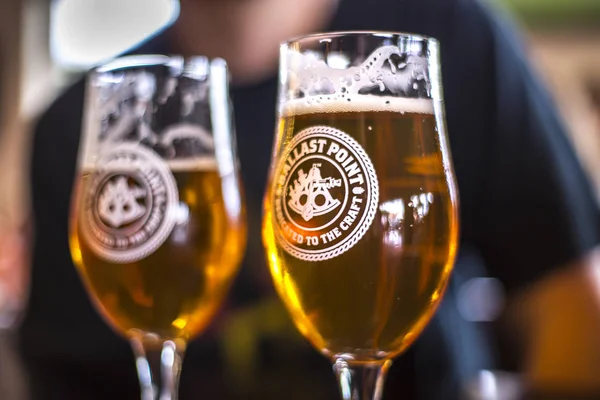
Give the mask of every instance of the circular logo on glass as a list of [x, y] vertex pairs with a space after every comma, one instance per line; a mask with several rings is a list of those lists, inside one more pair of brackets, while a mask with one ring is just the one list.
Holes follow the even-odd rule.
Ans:
[[276, 171], [273, 195], [273, 208], [277, 230], [277, 239], [281, 247], [294, 257], [308, 261], [319, 261], [333, 258], [345, 252], [357, 243], [369, 228], [375, 215], [379, 198], [378, 182], [372, 163], [367, 154], [355, 140], [340, 130], [324, 126], [316, 126], [301, 131], [292, 139], [281, 159]]
[[148, 256], [157, 250], [165, 241], [173, 229], [175, 222], [173, 212], [178, 203], [178, 194], [176, 182], [168, 166], [159, 156], [149, 149], [137, 144], [121, 144], [103, 153], [97, 162], [97, 167], [89, 174], [89, 184], [84, 194], [81, 232], [86, 244], [97, 256], [110, 262], [121, 263], [135, 262]]

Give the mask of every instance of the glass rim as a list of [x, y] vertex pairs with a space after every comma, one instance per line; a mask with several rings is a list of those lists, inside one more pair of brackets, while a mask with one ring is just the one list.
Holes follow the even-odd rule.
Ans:
[[319, 32], [295, 37], [282, 42], [280, 46], [288, 47], [295, 43], [301, 43], [306, 41], [310, 41], [347, 37], [354, 37], [365, 36], [385, 38], [396, 38], [413, 39], [434, 44], [439, 46], [439, 41], [436, 37], [416, 33], [397, 31], [373, 30], [349, 30], [345, 31], [341, 31]]
[[90, 72], [94, 74], [104, 74], [125, 71], [136, 68], [163, 66], [165, 67], [183, 70], [188, 66], [204, 66], [208, 71], [209, 68], [222, 68], [227, 69], [227, 64], [226, 60], [220, 57], [211, 58], [202, 55], [186, 56], [175, 54], [166, 55], [164, 54], [152, 54], [134, 54], [119, 56], [112, 59], [91, 69]]

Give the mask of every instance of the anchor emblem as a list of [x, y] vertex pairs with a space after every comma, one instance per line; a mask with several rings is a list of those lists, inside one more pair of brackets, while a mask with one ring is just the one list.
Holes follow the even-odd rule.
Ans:
[[320, 169], [321, 165], [315, 162], [307, 175], [301, 168], [298, 172], [298, 178], [294, 182], [294, 187], [289, 189], [289, 199], [288, 204], [291, 209], [302, 216], [305, 221], [310, 221], [313, 217], [326, 214], [332, 211], [342, 203], [331, 196], [330, 189], [336, 187], [342, 187], [342, 179], [333, 179], [332, 177], [322, 178]]

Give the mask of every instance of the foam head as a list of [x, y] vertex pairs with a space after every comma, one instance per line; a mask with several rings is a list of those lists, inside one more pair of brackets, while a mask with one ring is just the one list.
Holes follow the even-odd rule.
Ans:
[[434, 114], [433, 103], [432, 99], [418, 99], [398, 97], [363, 95], [355, 95], [342, 98], [338, 98], [331, 96], [316, 96], [289, 101], [284, 104], [281, 111], [282, 116], [288, 116], [321, 113], [371, 112], [388, 112], [409, 113], [430, 114]]

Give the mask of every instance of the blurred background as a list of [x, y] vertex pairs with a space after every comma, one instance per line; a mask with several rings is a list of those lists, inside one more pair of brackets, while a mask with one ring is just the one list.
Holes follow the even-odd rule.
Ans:
[[[177, 0], [3, 0], [0, 4], [0, 232], [12, 229], [26, 229], [29, 200], [23, 183], [28, 172], [26, 162], [29, 149], [31, 124], [60, 91], [88, 69], [134, 46], [177, 18], [179, 11]], [[600, 0], [493, 0], [495, 6], [513, 15], [523, 32], [530, 58], [551, 90], [569, 127], [570, 137], [600, 197]], [[590, 385], [600, 387], [600, 321], [579, 321], [573, 323], [587, 323], [589, 335], [581, 344], [581, 373]], [[0, 333], [0, 400], [9, 391], [1, 385], [2, 380], [11, 381], [11, 390], [19, 390], [22, 379], [5, 334]], [[10, 288], [0, 285], [0, 310]], [[569, 307], [567, 300], [552, 302], [552, 307]], [[556, 331], [557, 341], [561, 333]]]
[[[177, 18], [179, 11], [177, 0], [2, 0], [0, 17], [0, 92], [2, 101], [0, 111], [3, 168], [0, 172], [1, 191], [0, 196], [0, 214], [11, 223], [22, 222], [27, 200], [20, 183], [25, 172], [24, 156], [28, 149], [28, 125], [52, 100], [59, 91], [87, 69], [134, 46]], [[551, 88], [571, 129], [572, 139], [594, 181], [600, 186], [600, 137], [598, 133], [600, 121], [600, 0], [489, 0], [513, 14], [526, 36], [531, 58]]]

